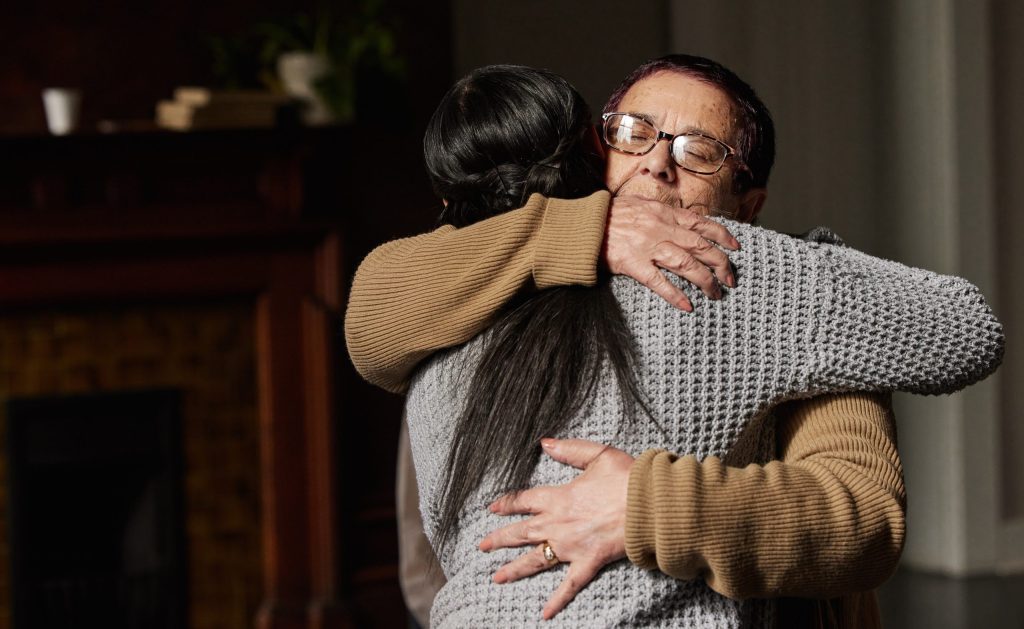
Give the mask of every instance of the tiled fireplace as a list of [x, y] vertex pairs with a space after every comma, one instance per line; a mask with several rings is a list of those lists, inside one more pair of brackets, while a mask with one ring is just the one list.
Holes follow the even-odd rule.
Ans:
[[224, 303], [45, 309], [0, 315], [0, 397], [8, 401], [0, 410], [0, 506], [6, 513], [0, 539], [0, 589], [0, 609], [14, 611], [0, 618], [3, 627], [228, 627], [249, 625], [261, 601], [259, 444], [253, 323], [248, 305], [230, 301]]

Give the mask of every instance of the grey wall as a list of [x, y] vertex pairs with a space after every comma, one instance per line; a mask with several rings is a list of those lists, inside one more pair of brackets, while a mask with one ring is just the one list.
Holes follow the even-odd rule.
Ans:
[[887, 192], [878, 183], [886, 164], [878, 156], [887, 152], [888, 112], [875, 105], [889, 88], [886, 74], [877, 70], [885, 51], [879, 40], [869, 2], [831, 2], [771, 3], [747, 1], [722, 2], [672, 2], [669, 9], [674, 51], [707, 56], [723, 63], [752, 84], [772, 112], [778, 132], [778, 153], [761, 222], [783, 231], [798, 232], [819, 224], [829, 225], [850, 242], [879, 255], [893, 255], [895, 246], [886, 238], [890, 231], [881, 218], [886, 215]]
[[[992, 24], [991, 49], [994, 95], [993, 127], [995, 154], [995, 200], [998, 216], [998, 268], [1007, 271], [1000, 275], [999, 296], [1002, 315], [1010, 322], [1024, 322], [1024, 274], [1024, 248], [1019, 241], [1024, 234], [1024, 117], [1024, 37], [1024, 12], [1019, 1], [997, 0], [992, 2]], [[1024, 380], [1024, 331], [1018, 326], [1011, 329], [1008, 338], [1006, 359], [1000, 374], [1006, 384], [1002, 391], [1002, 461], [1012, 461], [1024, 458], [1024, 395], [1019, 386]], [[1003, 494], [1004, 516], [1024, 519], [1024, 476], [1021, 472], [1022, 465], [1005, 465], [1003, 469]]]

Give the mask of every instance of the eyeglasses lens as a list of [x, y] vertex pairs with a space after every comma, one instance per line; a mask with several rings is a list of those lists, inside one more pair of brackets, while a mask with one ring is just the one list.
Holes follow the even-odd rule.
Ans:
[[641, 154], [645, 152], [655, 143], [658, 133], [654, 127], [642, 119], [626, 115], [615, 115], [608, 118], [605, 125], [605, 139], [611, 146], [624, 152]]
[[[697, 135], [679, 135], [672, 140], [671, 153], [675, 162], [685, 169], [702, 174], [712, 174], [718, 171], [728, 155], [728, 149], [712, 139]], [[604, 127], [605, 140], [613, 148], [631, 154], [643, 154], [648, 152], [658, 140], [659, 130], [644, 119], [625, 114], [616, 114], [608, 117]]]
[[720, 144], [711, 139], [696, 135], [684, 135], [674, 138], [671, 149], [673, 158], [680, 166], [694, 172], [702, 174], [711, 174], [718, 171], [727, 156], [727, 149]]

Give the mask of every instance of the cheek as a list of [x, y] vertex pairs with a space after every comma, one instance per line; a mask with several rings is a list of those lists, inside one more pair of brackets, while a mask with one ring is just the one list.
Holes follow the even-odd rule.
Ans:
[[719, 190], [717, 182], [710, 177], [706, 176], [696, 175], [692, 173], [685, 173], [680, 178], [680, 188], [687, 197], [696, 198], [705, 198], [716, 197]]
[[714, 213], [720, 210], [723, 204], [728, 204], [722, 185], [716, 176], [712, 177], [683, 172], [680, 177], [678, 184], [678, 190], [683, 202], [683, 206], [703, 214], [708, 213]]
[[736, 211], [737, 197], [731, 194], [728, 179], [722, 179], [717, 175], [713, 178], [707, 177], [699, 179], [691, 178], [688, 189], [683, 192], [684, 197], [688, 202], [705, 209], [706, 213], [730, 216]]
[[711, 194], [718, 196], [731, 192], [731, 174], [726, 168], [722, 168], [717, 173], [710, 175], [699, 175], [690, 173], [688, 179], [692, 185], [697, 186]]

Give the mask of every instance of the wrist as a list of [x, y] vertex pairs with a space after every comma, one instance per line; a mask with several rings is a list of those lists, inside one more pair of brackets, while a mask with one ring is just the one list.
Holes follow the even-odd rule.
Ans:
[[654, 510], [655, 502], [651, 476], [654, 460], [661, 455], [671, 456], [665, 450], [653, 449], [645, 452], [635, 460], [631, 467], [627, 486], [624, 531], [624, 552], [630, 561], [641, 568], [654, 569], [658, 568], [655, 554], [657, 528]]
[[602, 254], [610, 194], [603, 190], [581, 199], [547, 199], [543, 209], [544, 214], [534, 253], [533, 277], [537, 288], [570, 285], [593, 286], [597, 280], [598, 260]]

